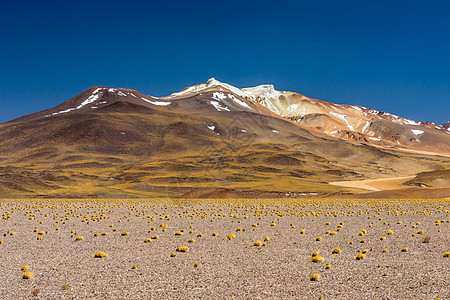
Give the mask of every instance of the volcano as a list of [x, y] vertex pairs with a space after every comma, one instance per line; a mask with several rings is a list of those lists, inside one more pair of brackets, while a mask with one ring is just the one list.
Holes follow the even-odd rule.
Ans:
[[[165, 97], [152, 97], [131, 89], [104, 87], [92, 87], [57, 106], [4, 123], [0, 127], [0, 194], [10, 197], [218, 197], [323, 197], [361, 192], [358, 188], [329, 184], [336, 181], [353, 181], [378, 178], [414, 177], [418, 173], [445, 174], [450, 167], [450, 133], [448, 126], [410, 120], [392, 114], [354, 105], [341, 105], [310, 98], [297, 93], [276, 91], [272, 85], [262, 85], [250, 88], [238, 88], [211, 78], [206, 83], [192, 86]], [[428, 189], [445, 189], [439, 180], [440, 186], [406, 184], [401, 188]]]

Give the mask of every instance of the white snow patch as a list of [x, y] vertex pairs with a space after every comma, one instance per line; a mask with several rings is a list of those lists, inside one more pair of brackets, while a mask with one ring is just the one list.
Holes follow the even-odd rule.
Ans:
[[416, 135], [420, 135], [424, 133], [424, 131], [420, 130], [411, 130], [412, 133]]
[[93, 106], [90, 108], [95, 109], [97, 108], [97, 106]]
[[215, 129], [215, 126], [213, 125], [209, 126], [207, 126], [208, 129], [213, 130]]
[[230, 111], [230, 109], [229, 108], [225, 106], [221, 106], [219, 102], [217, 101], [210, 101], [211, 105], [213, 105], [216, 109], [218, 111]]
[[141, 99], [151, 104], [159, 106], [167, 106], [171, 104], [171, 102], [165, 102], [157, 101], [153, 101], [146, 99], [142, 97], [141, 98]]
[[[52, 115], [56, 115], [80, 109], [85, 106], [94, 102], [103, 94], [100, 92], [106, 88], [97, 88], [88, 98], [79, 105], [77, 107], [71, 108], [54, 113], [50, 114]], [[51, 115], [46, 115], [46, 117], [50, 116]]]
[[99, 102], [99, 104], [104, 104], [108, 102], [106, 101], [101, 101], [103, 102]]
[[366, 123], [362, 130], [363, 135], [365, 131], [370, 124], [369, 120], [368, 122], [367, 120]]
[[360, 107], [356, 106], [352, 106], [353, 108], [360, 111], [362, 109]]
[[129, 94], [132, 95], [132, 96], [137, 98], [137, 96], [136, 96], [132, 93]]
[[371, 140], [376, 141], [381, 141], [381, 139], [372, 137], [367, 137]]
[[421, 122], [419, 122], [407, 119], [404, 119], [404, 124], [410, 125], [414, 125], [416, 126], [421, 124]]
[[213, 99], [220, 101], [224, 100], [226, 97], [227, 96], [223, 93], [219, 92], [215, 92], [214, 94], [213, 92]]
[[246, 133], [247, 131], [248, 130], [243, 130], [245, 129], [241, 130], [241, 132]]
[[345, 117], [347, 116], [345, 115], [333, 112], [330, 112], [331, 115], [332, 113], [332, 115], [342, 119], [346, 122], [347, 125], [350, 130], [355, 131], [354, 129], [349, 123], [346, 119]]
[[120, 134], [125, 135], [125, 132], [120, 132]]
[[280, 132], [276, 130], [272, 130], [273, 133], [278, 133]]
[[120, 91], [119, 90], [117, 94], [120, 96], [128, 96], [126, 94]]
[[233, 101], [242, 106], [251, 109], [249, 105], [246, 103], [238, 99], [232, 94], [228, 94], [228, 97], [232, 99]]
[[341, 130], [338, 130], [330, 132], [331, 135], [333, 135], [339, 132]]

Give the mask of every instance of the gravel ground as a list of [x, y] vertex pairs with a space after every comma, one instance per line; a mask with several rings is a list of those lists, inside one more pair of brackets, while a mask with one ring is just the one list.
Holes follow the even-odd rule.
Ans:
[[[444, 252], [450, 251], [450, 200], [423, 201], [337, 200], [255, 200], [203, 201], [112, 200], [0, 200], [0, 241], [0, 299], [93, 299], [316, 299], [395, 299], [450, 299], [450, 259], [443, 256]], [[34, 276], [30, 279], [23, 279], [21, 268], [27, 264]], [[325, 260], [319, 263], [311, 263], [311, 255], [316, 250]], [[355, 256], [364, 249], [369, 250], [363, 260], [356, 260]], [[104, 258], [94, 258], [96, 251], [106, 252], [108, 256]], [[189, 246], [189, 252], [176, 252], [178, 246]], [[321, 276], [320, 281], [310, 281], [310, 276], [315, 273]], [[269, 238], [265, 245], [253, 246], [256, 240], [263, 242], [265, 237]], [[147, 244], [143, 240], [156, 235], [160, 236]], [[340, 248], [341, 254], [331, 254], [334, 248]], [[421, 242], [425, 236], [431, 237], [428, 243]], [[228, 234], [234, 234], [235, 238], [228, 240]], [[408, 247], [407, 252], [401, 252], [402, 247]], [[183, 230], [183, 236], [174, 234]], [[84, 237], [79, 241], [74, 240], [78, 236]], [[324, 269], [328, 263], [332, 268]], [[367, 233], [358, 235], [364, 229]]]

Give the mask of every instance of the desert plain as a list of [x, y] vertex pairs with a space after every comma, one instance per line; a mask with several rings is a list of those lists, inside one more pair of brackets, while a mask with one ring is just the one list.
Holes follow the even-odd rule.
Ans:
[[[69, 199], [36, 199], [8, 200], [0, 200], [0, 263], [0, 299], [264, 299], [450, 299], [450, 222], [450, 199], [428, 200], [283, 199], [203, 200]], [[310, 280], [313, 274], [320, 275], [317, 281]], [[99, 252], [105, 253], [106, 257], [94, 257]]]

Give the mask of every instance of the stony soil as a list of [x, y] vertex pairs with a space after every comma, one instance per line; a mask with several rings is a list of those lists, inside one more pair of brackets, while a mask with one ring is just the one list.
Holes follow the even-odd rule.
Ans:
[[[326, 299], [450, 299], [450, 259], [443, 256], [444, 252], [450, 251], [450, 200], [395, 201], [391, 200], [288, 200], [170, 201], [140, 200], [0, 200], [0, 239], [4, 241], [0, 246], [0, 299], [59, 299], [63, 298], [140, 299], [317, 299], [321, 296]], [[29, 265], [34, 278], [22, 279], [23, 265]], [[319, 263], [311, 263], [311, 254], [316, 250], [325, 260]], [[365, 249], [369, 250], [363, 260], [356, 260], [355, 256]], [[313, 272], [321, 275], [320, 282], [309, 281]], [[104, 258], [94, 258], [96, 251], [106, 252], [108, 256]], [[189, 246], [189, 252], [176, 252], [178, 246]], [[269, 238], [265, 245], [253, 246], [256, 240], [263, 242], [265, 237]], [[156, 235], [160, 236], [147, 244], [143, 240]], [[333, 248], [340, 248], [341, 254], [332, 254]], [[421, 241], [426, 235], [430, 237], [429, 244]], [[228, 240], [228, 234], [234, 234], [235, 238]], [[76, 241], [76, 236], [82, 236], [84, 240]], [[387, 235], [387, 230], [393, 230], [393, 235]], [[407, 252], [401, 252], [402, 247], [408, 247]], [[174, 234], [183, 230], [183, 236]], [[358, 235], [365, 228], [366, 234]], [[332, 268], [324, 269], [328, 263]]]

